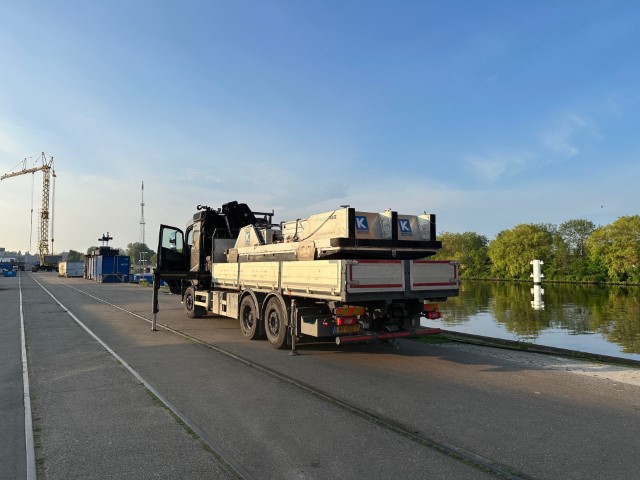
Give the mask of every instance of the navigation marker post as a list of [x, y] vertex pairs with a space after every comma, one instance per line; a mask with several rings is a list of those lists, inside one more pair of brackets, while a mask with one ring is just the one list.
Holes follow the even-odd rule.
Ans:
[[542, 298], [544, 293], [544, 289], [542, 289], [541, 282], [544, 276], [541, 271], [541, 267], [544, 262], [541, 260], [532, 260], [530, 263], [533, 269], [533, 272], [530, 276], [533, 278], [534, 284], [533, 288], [531, 289], [531, 293], [535, 298], [531, 301], [531, 305], [534, 310], [544, 310], [544, 302]]

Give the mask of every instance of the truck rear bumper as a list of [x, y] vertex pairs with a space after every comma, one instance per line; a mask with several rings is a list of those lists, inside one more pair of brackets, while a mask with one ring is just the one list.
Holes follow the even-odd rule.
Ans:
[[368, 342], [372, 342], [400, 338], [423, 336], [428, 335], [441, 333], [441, 329], [437, 328], [421, 328], [417, 329], [404, 330], [396, 332], [371, 333], [363, 335], [353, 335], [336, 337], [336, 345], [353, 343]]

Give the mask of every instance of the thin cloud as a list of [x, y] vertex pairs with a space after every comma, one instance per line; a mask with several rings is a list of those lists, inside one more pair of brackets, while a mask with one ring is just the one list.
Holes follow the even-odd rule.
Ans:
[[513, 175], [521, 171], [533, 157], [528, 153], [512, 154], [494, 153], [487, 155], [473, 155], [467, 156], [464, 160], [465, 165], [469, 168], [476, 178], [482, 181], [487, 181], [493, 183], [497, 182], [505, 177]]
[[541, 144], [563, 160], [567, 160], [579, 154], [580, 150], [577, 137], [585, 133], [597, 137], [598, 135], [594, 129], [590, 126], [590, 122], [584, 117], [578, 114], [572, 113], [565, 115], [554, 123], [552, 128], [541, 135]]

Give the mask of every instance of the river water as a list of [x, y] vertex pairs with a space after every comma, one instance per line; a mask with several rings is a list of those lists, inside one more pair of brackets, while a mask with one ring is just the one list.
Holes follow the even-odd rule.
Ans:
[[640, 360], [640, 287], [580, 285], [547, 283], [542, 286], [543, 293], [536, 306], [531, 305], [534, 299], [532, 283], [464, 281], [461, 285], [459, 297], [451, 298], [439, 305], [444, 317], [438, 321], [425, 320], [423, 324], [454, 331], [512, 340], [523, 341], [544, 345], [618, 357]]

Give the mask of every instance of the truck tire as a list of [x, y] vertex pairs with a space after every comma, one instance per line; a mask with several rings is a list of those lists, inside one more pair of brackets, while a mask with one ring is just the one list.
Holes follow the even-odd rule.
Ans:
[[278, 297], [274, 296], [268, 300], [265, 308], [264, 317], [265, 332], [268, 340], [275, 348], [280, 349], [286, 348], [286, 342], [288, 326], [286, 310], [282, 301]]
[[247, 293], [242, 299], [240, 303], [238, 315], [242, 334], [245, 338], [252, 340], [257, 339], [259, 335], [259, 314], [258, 307], [252, 295]]
[[200, 318], [206, 314], [206, 310], [204, 307], [195, 305], [194, 303], [195, 299], [195, 290], [193, 286], [189, 286], [186, 290], [183, 298], [183, 302], [186, 314], [190, 318]]

